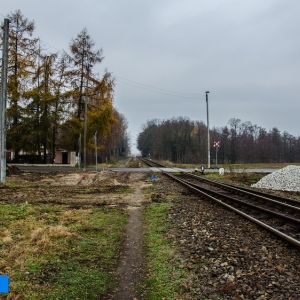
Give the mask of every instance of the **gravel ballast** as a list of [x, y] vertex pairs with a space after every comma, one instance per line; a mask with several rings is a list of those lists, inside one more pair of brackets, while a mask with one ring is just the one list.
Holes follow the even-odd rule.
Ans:
[[291, 165], [286, 167], [272, 173], [264, 177], [259, 181], [255, 184], [251, 185], [251, 187], [259, 188], [276, 190], [285, 191], [295, 191], [299, 192], [300, 190], [300, 167]]
[[168, 219], [170, 226], [170, 231], [166, 234], [178, 250], [173, 262], [178, 261], [179, 265], [177, 267], [186, 269], [189, 274], [187, 281], [181, 285], [182, 292], [179, 299], [192, 299], [196, 300], [209, 299], [252, 299], [259, 300], [266, 299], [283, 300], [288, 299], [293, 300], [300, 299], [300, 269], [299, 265], [300, 251], [279, 239], [275, 236], [251, 222], [213, 202], [198, 197], [179, 185], [164, 179], [157, 182], [156, 187], [165, 193], [169, 191], [181, 195], [172, 200], [172, 207], [169, 212]]

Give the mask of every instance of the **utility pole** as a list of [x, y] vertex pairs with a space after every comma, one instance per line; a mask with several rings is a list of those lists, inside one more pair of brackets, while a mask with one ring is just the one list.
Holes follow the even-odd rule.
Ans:
[[78, 140], [78, 145], [79, 149], [78, 154], [78, 163], [79, 169], [80, 171], [81, 165], [81, 133]]
[[6, 113], [7, 91], [7, 80], [8, 58], [8, 49], [9, 27], [9, 19], [4, 19], [3, 34], [3, 39], [2, 60], [1, 83], [1, 87], [0, 110], [0, 182], [5, 184], [6, 180]]
[[87, 95], [88, 91], [88, 87], [89, 75], [90, 67], [92, 67], [92, 65], [88, 64], [87, 67], [87, 73], [86, 86], [85, 93], [86, 91], [85, 100], [85, 110], [84, 127], [84, 162], [83, 171], [86, 171], [87, 163], [87, 107], [88, 97]]
[[95, 156], [96, 164], [95, 168], [96, 172], [98, 171], [97, 160], [97, 131], [96, 131], [94, 136], [95, 150]]
[[208, 168], [210, 168], [210, 141], [209, 126], [209, 116], [208, 101], [208, 95], [209, 91], [204, 92], [206, 93], [206, 100], [207, 116], [207, 133], [208, 149]]

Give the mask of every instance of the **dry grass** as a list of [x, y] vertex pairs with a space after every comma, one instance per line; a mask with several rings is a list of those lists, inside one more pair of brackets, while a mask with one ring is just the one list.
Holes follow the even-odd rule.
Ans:
[[6, 266], [2, 260], [1, 268], [15, 270], [22, 269], [26, 270], [25, 261], [40, 259], [43, 255], [45, 260], [54, 253], [62, 250], [64, 242], [72, 238], [78, 237], [75, 231], [63, 225], [51, 225], [49, 226], [45, 225], [43, 220], [34, 219], [30, 215], [28, 219], [15, 221], [8, 224], [9, 229], [1, 230], [0, 245], [2, 246], [0, 249], [0, 256], [5, 258]]
[[[125, 216], [121, 210], [117, 209], [93, 208], [71, 209], [65, 205], [51, 205], [47, 204], [33, 205], [29, 204], [21, 205], [0, 203], [0, 215], [3, 216], [1, 223], [5, 225], [5, 229], [0, 231], [0, 274], [10, 275], [10, 292], [2, 299], [60, 299], [64, 294], [69, 299], [76, 299], [77, 294], [79, 299], [96, 299], [92, 293], [102, 294], [113, 284], [112, 275], [108, 274], [110, 266], [115, 262], [116, 258], [115, 252], [119, 244], [122, 233], [120, 228], [124, 226]], [[100, 267], [96, 269], [87, 266], [95, 264], [95, 258], [105, 269], [105, 274]], [[78, 282], [85, 281], [84, 277], [88, 277], [86, 285], [83, 289]], [[67, 280], [73, 283], [63, 283]], [[100, 278], [96, 280], [92, 278]]]

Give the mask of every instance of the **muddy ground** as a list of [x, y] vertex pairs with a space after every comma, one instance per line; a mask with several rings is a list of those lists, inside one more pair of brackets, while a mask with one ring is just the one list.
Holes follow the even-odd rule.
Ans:
[[120, 264], [115, 272], [119, 280], [119, 284], [118, 288], [107, 295], [105, 299], [132, 299], [136, 297], [140, 297], [141, 291], [137, 291], [137, 287], [143, 280], [144, 269], [143, 265], [144, 261], [142, 247], [142, 231], [141, 208], [145, 203], [150, 201], [150, 196], [142, 194], [142, 190], [152, 186], [149, 178], [149, 174], [145, 173], [90, 172], [86, 173], [73, 172], [67, 173], [22, 173], [12, 170], [14, 174], [10, 174], [7, 178], [7, 185], [0, 186], [0, 200], [2, 203], [19, 204], [60, 204], [67, 205], [70, 209], [91, 208], [96, 206], [117, 207], [122, 207], [127, 210], [128, 218], [128, 222], [125, 234], [123, 246], [120, 255]]
[[[133, 192], [137, 188], [143, 188], [152, 184], [146, 182], [150, 174], [123, 172], [125, 173], [111, 172], [90, 172], [86, 173], [76, 172], [62, 173], [56, 172], [54, 173], [22, 173], [18, 175], [12, 175], [7, 177], [7, 182], [10, 188], [1, 187], [1, 200], [13, 203], [22, 203], [26, 201], [32, 203], [50, 203], [65, 204], [73, 206], [104, 205], [128, 205], [131, 201], [131, 193], [126, 193], [126, 190]], [[21, 186], [27, 185], [26, 189], [18, 189]], [[115, 193], [115, 191], [122, 191], [123, 189], [124, 193]]]
[[[180, 287], [180, 299], [254, 299], [258, 300], [267, 299], [300, 299], [300, 270], [299, 265], [300, 251], [282, 241], [248, 221], [214, 204], [198, 198], [182, 187], [161, 176], [156, 181], [151, 181], [149, 173], [110, 172], [90, 173], [74, 173], [50, 173], [46, 174], [30, 173], [8, 176], [9, 188], [4, 186], [0, 187], [0, 201], [12, 203], [51, 203], [66, 204], [73, 208], [103, 205], [110, 206], [122, 206], [128, 210], [129, 218], [119, 266], [117, 270], [120, 280], [117, 290], [107, 295], [107, 299], [142, 299], [142, 292], [136, 288], [142, 281], [146, 272], [142, 241], [142, 207], [152, 201], [168, 201], [172, 203], [171, 209], [166, 219], [170, 228], [165, 237], [171, 241], [176, 249], [176, 257], [170, 262], [176, 268], [184, 268], [187, 273], [187, 279]], [[152, 186], [155, 191], [153, 195], [140, 192]], [[17, 185], [29, 185], [26, 189], [19, 189]], [[129, 189], [129, 193], [117, 193], [115, 192]]]

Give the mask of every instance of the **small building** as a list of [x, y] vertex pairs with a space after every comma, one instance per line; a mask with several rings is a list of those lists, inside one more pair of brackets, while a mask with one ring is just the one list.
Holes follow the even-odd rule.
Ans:
[[76, 164], [76, 152], [63, 150], [57, 150], [55, 153], [55, 164], [70, 164], [71, 166], [75, 166]]

